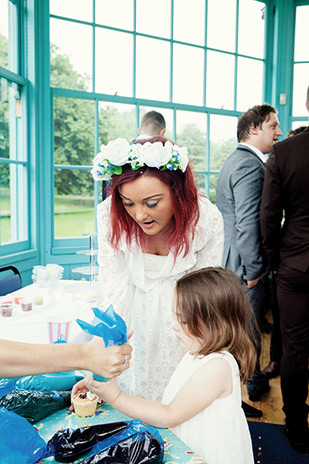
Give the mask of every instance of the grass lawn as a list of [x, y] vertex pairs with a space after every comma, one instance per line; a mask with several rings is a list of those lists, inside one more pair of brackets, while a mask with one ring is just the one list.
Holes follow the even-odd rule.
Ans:
[[[55, 232], [55, 238], [75, 237], [79, 237], [84, 234], [95, 233], [95, 219], [94, 200], [91, 198], [68, 196], [64, 197], [55, 197], [55, 214], [54, 218]], [[0, 200], [0, 229], [1, 239], [0, 243], [4, 244], [9, 242], [11, 238], [11, 217], [6, 213], [10, 211], [9, 195], [1, 195]], [[1, 211], [5, 212], [4, 216], [1, 218]]]

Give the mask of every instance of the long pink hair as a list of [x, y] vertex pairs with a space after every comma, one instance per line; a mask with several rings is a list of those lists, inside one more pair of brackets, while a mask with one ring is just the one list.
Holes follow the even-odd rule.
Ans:
[[[194, 179], [193, 170], [190, 163], [189, 163], [184, 173], [179, 169], [172, 171], [168, 170], [162, 170], [145, 166], [135, 171], [131, 170], [130, 166], [125, 165], [121, 175], [114, 175], [112, 181], [112, 186], [108, 192], [111, 197], [111, 224], [110, 243], [117, 249], [121, 238], [124, 234], [127, 245], [130, 246], [134, 238], [144, 251], [147, 246], [147, 236], [136, 222], [131, 217], [124, 208], [119, 192], [119, 187], [124, 184], [135, 180], [142, 175], [155, 177], [168, 186], [171, 192], [173, 211], [173, 222], [168, 240], [166, 244], [176, 258], [184, 250], [184, 256], [189, 252], [190, 240], [194, 237], [195, 229], [199, 216], [198, 194]], [[152, 143], [157, 142], [165, 143], [168, 139], [161, 136], [156, 136], [150, 139], [138, 141], [142, 144], [146, 142]]]

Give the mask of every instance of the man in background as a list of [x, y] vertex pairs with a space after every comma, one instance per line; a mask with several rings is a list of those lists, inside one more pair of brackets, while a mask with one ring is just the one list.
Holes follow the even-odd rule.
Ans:
[[[261, 207], [261, 226], [263, 246], [275, 277], [282, 339], [281, 380], [281, 386], [286, 424], [285, 432], [293, 448], [300, 452], [309, 453], [308, 406], [306, 402], [308, 394], [309, 325], [309, 126], [304, 131], [279, 143], [272, 148], [267, 165]], [[306, 107], [309, 112], [309, 87], [308, 85]], [[284, 210], [284, 222], [281, 226]]]
[[166, 129], [166, 125], [165, 120], [162, 114], [158, 112], [154, 111], [146, 112], [142, 118], [140, 126], [138, 129], [138, 137], [134, 140], [137, 141], [143, 139], [147, 139], [158, 135], [163, 136]]
[[[264, 300], [265, 286], [269, 272], [269, 268], [262, 255], [259, 213], [265, 172], [266, 155], [282, 134], [279, 125], [276, 109], [267, 104], [254, 106], [240, 116], [237, 129], [238, 146], [225, 162], [219, 174], [217, 188], [216, 203], [223, 216], [224, 222], [224, 234], [225, 238], [222, 267], [231, 269], [239, 277], [250, 300], [257, 320], [260, 325], [264, 315]], [[260, 337], [256, 343], [257, 355], [257, 365], [252, 380], [247, 382], [248, 397], [252, 401], [258, 401], [269, 389], [269, 382], [265, 374], [261, 373], [259, 360], [261, 345]], [[254, 408], [247, 409], [246, 403], [244, 409], [248, 417], [262, 416], [262, 412]]]

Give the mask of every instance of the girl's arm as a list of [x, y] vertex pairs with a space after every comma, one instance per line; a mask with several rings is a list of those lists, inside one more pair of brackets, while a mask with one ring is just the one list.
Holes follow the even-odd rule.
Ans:
[[64, 371], [79, 369], [86, 369], [105, 377], [110, 378], [120, 374], [129, 367], [129, 363], [124, 363], [125, 357], [130, 361], [132, 348], [127, 344], [106, 348], [102, 339], [96, 337], [90, 342], [75, 344], [31, 344], [0, 340], [0, 377], [12, 377]]
[[165, 405], [161, 403], [144, 399], [138, 396], [133, 396], [120, 392], [117, 383], [116, 378], [106, 383], [96, 382], [92, 378], [88, 378], [86, 382], [89, 389], [103, 400], [109, 402], [113, 407], [129, 417], [138, 418], [143, 422], [157, 427], [168, 428], [174, 427], [188, 420], [209, 406], [215, 399], [227, 396], [232, 393], [232, 378], [230, 366], [226, 360], [222, 359], [214, 359], [198, 369], [176, 395], [169, 405]]

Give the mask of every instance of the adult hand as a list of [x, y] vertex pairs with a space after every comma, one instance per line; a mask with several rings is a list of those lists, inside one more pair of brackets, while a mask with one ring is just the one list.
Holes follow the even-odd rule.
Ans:
[[259, 279], [259, 277], [253, 280], [247, 280], [247, 288], [251, 289], [252, 288], [258, 283]]
[[129, 344], [116, 345], [106, 348], [102, 339], [98, 337], [94, 337], [91, 341], [83, 343], [84, 359], [82, 369], [86, 369], [106, 378], [112, 378], [121, 374], [124, 370], [129, 369], [131, 356], [132, 348]]

